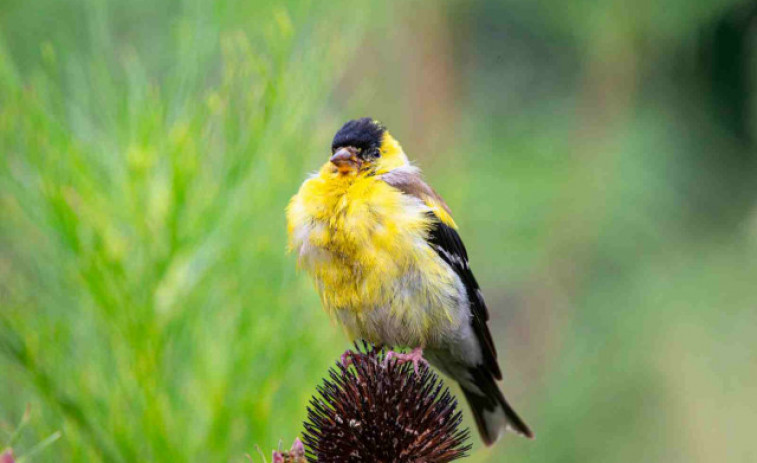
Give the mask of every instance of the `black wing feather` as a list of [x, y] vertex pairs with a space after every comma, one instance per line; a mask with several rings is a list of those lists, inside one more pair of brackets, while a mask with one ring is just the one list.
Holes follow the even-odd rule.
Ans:
[[471, 322], [475, 334], [482, 348], [484, 364], [496, 379], [503, 379], [497, 360], [497, 353], [487, 322], [489, 318], [489, 313], [477, 282], [469, 266], [467, 252], [459, 235], [455, 229], [442, 222], [433, 212], [428, 212], [432, 223], [427, 240], [440, 257], [455, 271], [460, 278], [466, 289], [472, 313]]

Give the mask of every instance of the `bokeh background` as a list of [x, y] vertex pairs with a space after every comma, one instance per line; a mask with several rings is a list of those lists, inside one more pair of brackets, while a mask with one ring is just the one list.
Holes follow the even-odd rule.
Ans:
[[327, 159], [330, 138], [345, 120], [366, 115], [383, 120], [453, 209], [492, 312], [492, 327], [504, 366], [506, 394], [538, 435], [534, 442], [509, 435], [491, 450], [476, 444], [470, 462], [669, 462], [756, 461], [757, 383], [757, 6], [743, 1], [558, 1], [534, 0], [365, 3], [335, 1], [1, 0], [0, 5], [0, 302], [0, 447], [10, 445], [29, 462], [240, 462], [259, 445], [267, 455], [282, 439], [287, 445], [302, 429], [306, 404], [322, 376], [349, 343], [322, 311], [312, 286], [287, 254], [283, 208], [305, 176]]

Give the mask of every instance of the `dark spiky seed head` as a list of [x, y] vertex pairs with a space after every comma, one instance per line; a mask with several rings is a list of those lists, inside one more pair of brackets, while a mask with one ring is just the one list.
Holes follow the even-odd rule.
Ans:
[[449, 462], [465, 456], [470, 447], [467, 443], [470, 431], [460, 429], [462, 418], [461, 412], [457, 411], [457, 402], [435, 373], [424, 365], [415, 373], [411, 364], [398, 365], [395, 360], [385, 362], [386, 351], [365, 344], [361, 347], [356, 344], [356, 350], [348, 354], [353, 363], [348, 368], [339, 363], [329, 371], [329, 377], [317, 390], [319, 394], [311, 400], [303, 440], [308, 451], [307, 456], [309, 462], [350, 463], [366, 462], [385, 463], [436, 463]]

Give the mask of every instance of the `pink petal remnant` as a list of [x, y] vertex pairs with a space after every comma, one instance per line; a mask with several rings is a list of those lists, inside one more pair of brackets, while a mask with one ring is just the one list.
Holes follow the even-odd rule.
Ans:
[[304, 446], [301, 440], [297, 437], [294, 441], [292, 446], [290, 450], [290, 455], [296, 459], [305, 457], [305, 451]]
[[272, 457], [272, 463], [306, 463], [305, 450], [303, 443], [299, 438], [296, 438], [289, 452], [274, 451]]
[[15, 460], [13, 454], [12, 449], [8, 449], [1, 455], [0, 456], [0, 463], [15, 463]]

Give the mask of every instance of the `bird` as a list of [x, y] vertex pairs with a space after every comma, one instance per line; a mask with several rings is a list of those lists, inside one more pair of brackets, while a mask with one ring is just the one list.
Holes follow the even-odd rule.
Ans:
[[419, 168], [411, 164], [402, 147], [382, 123], [369, 117], [347, 121], [334, 135], [328, 160], [305, 180], [286, 208], [289, 250], [297, 256], [298, 267], [311, 275], [324, 308], [344, 329], [349, 338], [391, 347], [412, 349], [410, 353], [388, 352], [387, 357], [402, 362], [412, 362], [415, 369], [426, 361], [459, 384], [469, 404], [483, 442], [492, 446], [507, 430], [531, 439], [535, 435], [508, 403], [497, 384], [502, 377], [493, 338], [487, 324], [489, 313], [480, 288], [471, 270], [467, 253], [448, 205], [423, 179]]

